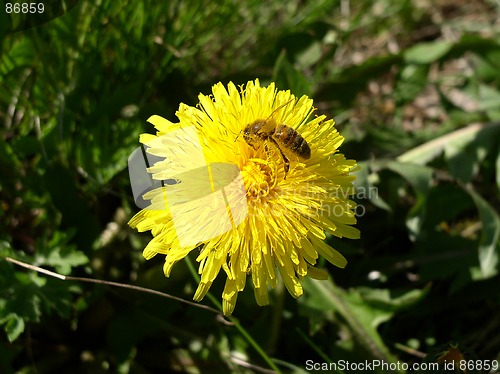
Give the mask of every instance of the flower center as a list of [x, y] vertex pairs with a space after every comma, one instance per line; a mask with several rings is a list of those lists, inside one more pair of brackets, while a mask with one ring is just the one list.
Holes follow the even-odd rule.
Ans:
[[275, 166], [272, 161], [254, 158], [251, 158], [243, 168], [241, 172], [245, 185], [247, 198], [255, 202], [263, 199], [267, 199], [272, 196], [277, 184], [275, 170]]

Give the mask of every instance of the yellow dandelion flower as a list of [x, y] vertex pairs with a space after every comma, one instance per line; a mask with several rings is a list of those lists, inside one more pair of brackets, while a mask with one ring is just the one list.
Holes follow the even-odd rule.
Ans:
[[313, 116], [313, 101], [305, 95], [297, 99], [290, 91], [278, 91], [273, 83], [263, 88], [256, 79], [239, 88], [230, 82], [227, 87], [219, 83], [212, 87], [212, 95], [200, 95], [197, 108], [181, 104], [176, 114], [180, 122], [174, 123], [156, 115], [147, 120], [157, 128], [157, 135], [143, 134], [140, 139], [149, 154], [157, 157], [157, 161], [147, 170], [155, 181], [162, 181], [162, 185], [144, 194], [143, 198], [151, 204], [131, 218], [129, 225], [139, 231], [151, 230], [153, 238], [144, 250], [144, 257], [148, 259], [158, 254], [165, 255], [164, 273], [168, 277], [174, 264], [198, 247], [200, 283], [193, 298], [198, 301], [203, 298], [222, 268], [227, 278], [222, 296], [224, 315], [230, 315], [234, 310], [238, 293], [244, 289], [247, 276], [251, 276], [256, 300], [259, 305], [268, 305], [268, 289], [276, 287], [280, 277], [290, 294], [297, 299], [303, 292], [300, 280], [307, 275], [323, 279], [327, 273], [314, 267], [319, 254], [338, 267], [345, 268], [346, 258], [324, 242], [326, 231], [338, 237], [359, 238], [359, 231], [351, 226], [356, 223], [354, 204], [349, 198], [353, 193], [351, 172], [357, 170], [356, 162], [337, 152], [344, 139], [334, 127], [334, 121], [323, 116]]

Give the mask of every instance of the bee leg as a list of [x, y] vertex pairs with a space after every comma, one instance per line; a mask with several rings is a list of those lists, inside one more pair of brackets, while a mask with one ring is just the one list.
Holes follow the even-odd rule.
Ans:
[[268, 145], [264, 143], [264, 148], [267, 156], [269, 156], [269, 149]]
[[279, 151], [283, 159], [284, 163], [284, 170], [285, 172], [284, 179], [286, 179], [287, 174], [289, 170], [290, 164], [289, 160], [282, 150], [278, 144], [274, 139], [270, 138], [270, 139], [275, 145]]
[[286, 176], [289, 170], [290, 164], [289, 160], [288, 159], [280, 149], [284, 162], [284, 170], [285, 172], [284, 179], [286, 179]]

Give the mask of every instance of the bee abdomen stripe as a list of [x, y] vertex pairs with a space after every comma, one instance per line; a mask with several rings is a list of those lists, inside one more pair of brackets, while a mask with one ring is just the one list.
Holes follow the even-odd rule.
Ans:
[[294, 141], [298, 134], [295, 130], [285, 125], [279, 125], [276, 129], [275, 135], [277, 139], [287, 146], [293, 144]]
[[279, 142], [302, 158], [305, 159], [309, 159], [311, 155], [310, 147], [303, 137], [294, 129], [283, 124], [277, 126], [274, 136]]
[[299, 140], [302, 139], [300, 135], [293, 129], [289, 127], [287, 129], [287, 137], [285, 141], [287, 145], [293, 145], [296, 138], [299, 137], [298, 141]]
[[297, 152], [301, 157], [305, 159], [309, 159], [311, 156], [311, 151], [309, 146], [305, 140], [301, 137], [300, 142], [297, 147]]

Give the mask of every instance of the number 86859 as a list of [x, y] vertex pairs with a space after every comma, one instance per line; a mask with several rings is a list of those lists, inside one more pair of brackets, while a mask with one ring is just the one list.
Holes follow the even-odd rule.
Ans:
[[25, 14], [32, 13], [30, 14], [39, 13], [44, 13], [44, 4], [42, 3], [6, 3], [5, 8], [6, 13], [10, 14], [13, 13], [17, 14], [21, 13]]

